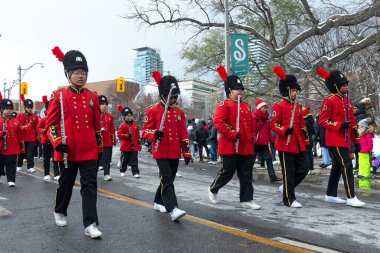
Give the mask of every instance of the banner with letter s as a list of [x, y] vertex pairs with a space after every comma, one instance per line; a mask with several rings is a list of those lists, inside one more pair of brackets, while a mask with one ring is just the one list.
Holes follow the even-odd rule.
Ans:
[[231, 34], [231, 52], [230, 58], [231, 60], [231, 69], [232, 73], [239, 76], [240, 77], [249, 75], [249, 70], [248, 49], [248, 35], [246, 34]]

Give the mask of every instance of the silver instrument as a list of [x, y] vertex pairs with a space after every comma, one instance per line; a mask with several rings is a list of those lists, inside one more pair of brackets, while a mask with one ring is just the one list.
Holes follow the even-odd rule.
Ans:
[[[236, 126], [236, 130], [238, 134], [240, 130], [240, 95], [238, 95], [238, 104], [237, 113]], [[238, 153], [239, 141], [239, 139], [237, 139], [235, 143], [235, 147], [236, 153]]]
[[[295, 100], [294, 100], [292, 112], [290, 122], [289, 128], [293, 128], [295, 115], [296, 110], [298, 101], [297, 96], [296, 96]], [[286, 145], [288, 145], [290, 141], [291, 135], [290, 133], [287, 137]]]
[[[60, 92], [60, 101], [61, 119], [60, 123], [61, 129], [61, 136], [62, 144], [66, 144], [66, 136], [65, 131], [64, 118], [64, 114], [63, 101], [62, 92]], [[63, 157], [64, 167], [67, 168], [68, 168], [68, 155], [67, 153], [63, 153]]]
[[[159, 131], [162, 131], [164, 127], [164, 124], [165, 120], [169, 105], [170, 98], [172, 93], [172, 90], [176, 87], [174, 83], [172, 83], [171, 86], [167, 99], [166, 103], [165, 104], [165, 109], [163, 114], [161, 120], [159, 128]], [[160, 142], [160, 139], [158, 139], [155, 144], [155, 152], [157, 152], [158, 146]]]
[[[3, 149], [6, 150], [7, 150], [7, 140], [6, 142], [7, 138], [6, 135], [3, 134], [3, 144], [4, 142]], [[7, 118], [3, 117], [3, 133], [6, 132], [7, 132], [6, 127], [6, 119]]]
[[131, 127], [132, 128], [133, 121], [130, 125], [129, 123], [129, 132], [131, 144], [131, 148], [134, 149], [133, 135], [132, 131]]

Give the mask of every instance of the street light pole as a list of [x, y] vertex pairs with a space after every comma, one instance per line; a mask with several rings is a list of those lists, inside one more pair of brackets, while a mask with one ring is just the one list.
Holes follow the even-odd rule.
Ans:
[[[19, 92], [19, 98], [18, 96], [19, 103], [18, 101], [19, 109], [19, 113], [21, 113], [21, 84], [23, 76], [27, 73], [27, 71], [33, 67], [33, 66], [37, 65], [41, 65], [41, 69], [42, 68], [44, 67], [43, 63], [35, 63], [33, 64], [27, 68], [26, 69], [22, 69], [20, 64], [18, 67], [18, 76]], [[26, 71], [24, 73], [24, 75], [22, 75], [22, 71]]]
[[225, 12], [225, 62], [226, 70], [227, 74], [230, 74], [230, 55], [229, 36], [229, 19], [228, 0], [224, 0]]

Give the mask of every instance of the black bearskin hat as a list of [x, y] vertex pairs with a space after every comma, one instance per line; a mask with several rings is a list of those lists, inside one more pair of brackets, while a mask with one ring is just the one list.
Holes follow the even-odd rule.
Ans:
[[1, 102], [1, 108], [2, 110], [7, 109], [12, 109], [13, 111], [13, 102], [9, 99], [3, 99]]
[[107, 104], [108, 106], [108, 101], [106, 97], [103, 95], [99, 95], [98, 99], [99, 97], [99, 104]]
[[244, 90], [244, 88], [243, 84], [241, 80], [238, 76], [234, 75], [228, 75], [224, 67], [223, 66], [219, 66], [217, 69], [218, 72], [221, 78], [224, 82], [224, 86], [226, 95], [228, 97], [232, 89], [240, 88], [240, 89]]
[[299, 84], [298, 83], [297, 78], [293, 75], [286, 75], [284, 71], [280, 66], [276, 66], [273, 71], [274, 71], [275, 74], [280, 78], [279, 87], [280, 94], [284, 97], [288, 97], [289, 95], [289, 91], [291, 88], [295, 88], [299, 91], [301, 91], [301, 88]]
[[163, 98], [166, 98], [169, 94], [172, 84], [176, 85], [175, 86], [172, 91], [171, 96], [176, 96], [180, 95], [180, 89], [177, 81], [176, 78], [170, 75], [169, 75], [162, 77], [161, 78], [161, 73], [158, 71], [153, 71], [152, 74], [152, 76], [155, 80], [158, 86], [159, 96]]
[[124, 107], [122, 111], [122, 115], [125, 116], [129, 115], [127, 114], [132, 114], [133, 116], [133, 114], [132, 110], [128, 107]]
[[331, 71], [330, 73], [321, 67], [317, 69], [317, 74], [320, 76], [324, 79], [325, 79], [325, 84], [328, 89], [331, 93], [337, 93], [341, 86], [344, 84], [349, 82], [347, 79], [340, 71], [336, 70]]
[[12, 118], [16, 118], [18, 114], [18, 113], [14, 111], [13, 113], [12, 111]]
[[80, 51], [72, 50], [65, 54], [62, 61], [66, 72], [72, 71], [79, 68], [83, 69], [88, 72], [88, 68], [86, 58]]
[[23, 104], [24, 104], [24, 107], [29, 107], [33, 108], [33, 104], [34, 105], [32, 100], [30, 99], [26, 99]]

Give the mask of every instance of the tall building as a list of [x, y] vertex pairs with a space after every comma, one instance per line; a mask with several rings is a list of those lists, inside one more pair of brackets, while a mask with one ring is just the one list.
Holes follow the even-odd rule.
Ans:
[[[262, 72], [267, 66], [270, 61], [271, 57], [271, 55], [269, 49], [265, 46], [263, 42], [257, 39], [251, 39], [248, 44], [249, 52], [254, 61], [258, 63], [259, 67]], [[261, 77], [256, 67], [257, 66], [255, 66], [251, 64], [250, 69], [252, 69], [251, 74], [252, 75], [251, 79], [251, 84], [255, 90], [256, 89], [267, 85], [267, 81]]]
[[151, 79], [151, 75], [152, 71], [157, 70], [159, 70], [162, 74], [163, 72], [163, 62], [161, 59], [159, 50], [147, 47], [143, 47], [134, 49], [137, 53], [136, 57], [134, 60], [134, 79], [138, 81], [143, 86], [149, 83]]

